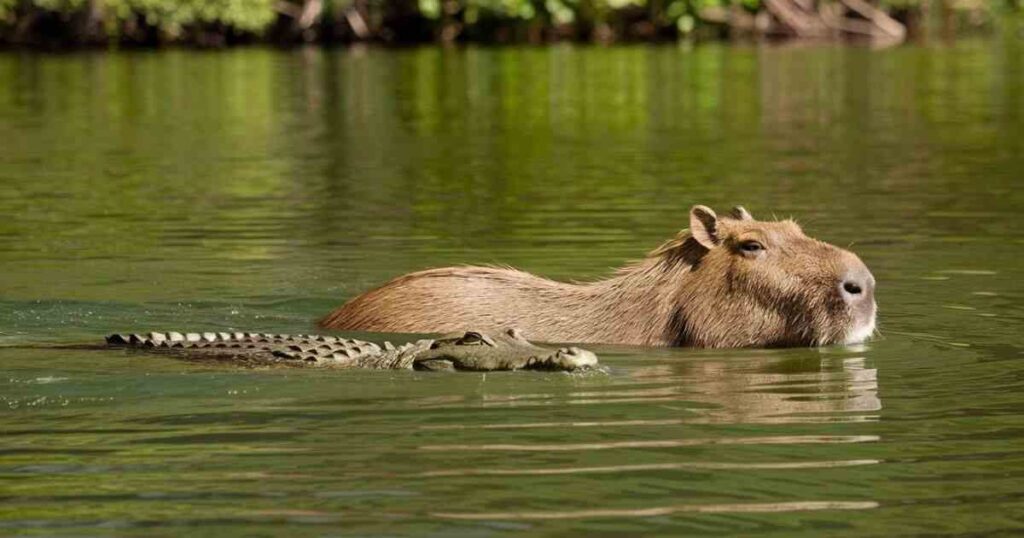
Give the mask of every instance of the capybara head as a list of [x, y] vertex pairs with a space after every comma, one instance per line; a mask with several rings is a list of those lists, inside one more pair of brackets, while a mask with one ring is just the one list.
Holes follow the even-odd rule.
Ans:
[[677, 304], [682, 305], [672, 326], [678, 336], [676, 344], [716, 347], [807, 346], [859, 343], [871, 336], [875, 328], [876, 306], [874, 296], [875, 279], [863, 262], [853, 253], [806, 236], [794, 221], [756, 221], [743, 207], [735, 207], [727, 217], [719, 217], [710, 208], [698, 205], [690, 211], [690, 234], [672, 248], [690, 265], [690, 274], [682, 281]]

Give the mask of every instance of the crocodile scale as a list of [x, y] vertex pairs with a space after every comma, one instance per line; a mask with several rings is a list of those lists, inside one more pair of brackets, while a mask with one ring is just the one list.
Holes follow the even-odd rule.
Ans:
[[592, 352], [574, 347], [554, 349], [535, 346], [513, 328], [499, 333], [468, 331], [396, 346], [388, 342], [381, 344], [360, 340], [324, 335], [296, 335], [242, 332], [153, 332], [146, 334], [113, 334], [105, 338], [107, 346], [156, 351], [165, 351], [187, 359], [219, 359], [254, 365], [304, 366], [338, 368], [490, 371], [527, 369], [532, 370], [571, 371], [597, 366], [597, 358]]
[[142, 334], [113, 334], [105, 338], [107, 344], [113, 346], [152, 348], [196, 352], [206, 355], [242, 356], [269, 361], [299, 361], [311, 366], [324, 366], [392, 369], [402, 367], [394, 362], [415, 345], [409, 344], [397, 347], [386, 341], [382, 346], [372, 342], [321, 335], [297, 335], [262, 333], [230, 332], [181, 333], [171, 331]]

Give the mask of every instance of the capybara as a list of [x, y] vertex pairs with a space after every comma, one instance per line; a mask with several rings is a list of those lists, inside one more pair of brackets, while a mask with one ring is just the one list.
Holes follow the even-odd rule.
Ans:
[[873, 334], [875, 326], [874, 276], [854, 253], [808, 237], [794, 221], [757, 221], [743, 207], [735, 207], [728, 216], [720, 217], [708, 207], [697, 205], [690, 210], [690, 227], [648, 254], [644, 260], [621, 267], [610, 278], [584, 283], [559, 282], [510, 268], [465, 266], [431, 269], [400, 276], [347, 302], [319, 322], [322, 327], [343, 330], [424, 333], [454, 332], [470, 326], [492, 331], [515, 326], [531, 339], [552, 342], [613, 343], [655, 346], [732, 347], [786, 347], [861, 343]]

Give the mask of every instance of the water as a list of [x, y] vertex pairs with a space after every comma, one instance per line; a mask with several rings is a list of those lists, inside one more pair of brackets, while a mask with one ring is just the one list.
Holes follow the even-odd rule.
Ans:
[[759, 217], [795, 216], [810, 234], [857, 251], [878, 277], [882, 337], [865, 346], [816, 349], [711, 351], [594, 346], [608, 371], [588, 374], [257, 371], [108, 352], [0, 349], [0, 535], [250, 536], [587, 534], [818, 535], [1012, 535], [1024, 529], [1024, 266], [1021, 262], [1024, 155], [1024, 41], [1011, 38], [876, 51], [862, 48], [658, 48], [163, 52], [47, 56], [5, 53], [0, 60], [0, 345], [94, 341], [107, 331], [180, 329], [310, 332], [314, 320], [358, 292], [406, 270], [457, 263], [504, 263], [557, 278], [596, 279], [686, 226], [688, 207], [700, 202], [723, 210], [740, 202]]

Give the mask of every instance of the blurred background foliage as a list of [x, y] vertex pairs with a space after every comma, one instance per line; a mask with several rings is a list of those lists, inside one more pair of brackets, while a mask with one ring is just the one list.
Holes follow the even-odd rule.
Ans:
[[[729, 38], [784, 38], [877, 37], [873, 21], [886, 15], [904, 26], [908, 37], [950, 36], [967, 32], [990, 31], [1004, 17], [1019, 18], [1024, 0], [420, 0], [0, 0], [0, 44], [59, 48], [79, 46], [149, 46], [176, 43], [213, 47], [257, 41], [285, 44], [309, 42], [334, 43], [361, 42], [408, 43], [468, 41], [490, 43], [519, 42], [541, 43], [562, 40], [610, 42]], [[903, 31], [898, 28], [890, 34], [903, 40]]]

